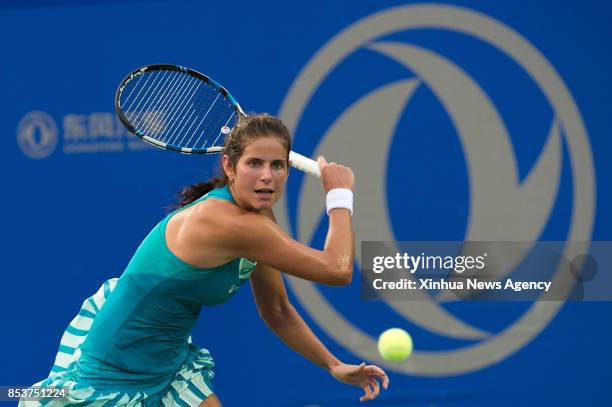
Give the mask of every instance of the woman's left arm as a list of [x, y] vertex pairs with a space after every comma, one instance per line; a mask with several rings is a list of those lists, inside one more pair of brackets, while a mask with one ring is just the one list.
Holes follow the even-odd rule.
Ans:
[[[260, 262], [250, 277], [251, 285], [260, 316], [266, 324], [285, 344], [298, 353], [315, 364], [327, 370], [335, 379], [344, 383], [361, 387], [365, 393], [359, 400], [364, 401], [373, 399], [379, 394], [380, 388], [377, 379], [382, 380], [383, 388], [387, 388], [389, 380], [384, 371], [375, 365], [347, 365], [338, 360], [321, 342], [314, 334], [289, 301], [282, 277], [280, 272]], [[264, 214], [274, 220], [273, 213]]]
[[349, 365], [341, 362], [321, 343], [288, 300], [280, 272], [260, 262], [251, 276], [251, 285], [260, 316], [266, 324], [285, 344], [298, 353], [315, 364], [325, 369], [338, 381], [359, 387], [364, 390], [364, 394], [359, 401], [373, 400], [379, 393], [380, 387], [377, 379], [382, 381], [383, 389], [387, 388], [389, 380], [384, 371], [375, 365]]

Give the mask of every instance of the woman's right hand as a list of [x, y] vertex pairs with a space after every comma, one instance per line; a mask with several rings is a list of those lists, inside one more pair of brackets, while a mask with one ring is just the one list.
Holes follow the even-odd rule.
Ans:
[[322, 182], [324, 191], [326, 193], [333, 189], [340, 188], [345, 188], [353, 190], [354, 186], [354, 174], [350, 168], [342, 165], [337, 164], [334, 162], [328, 164], [323, 156], [320, 156], [316, 159], [320, 169]]

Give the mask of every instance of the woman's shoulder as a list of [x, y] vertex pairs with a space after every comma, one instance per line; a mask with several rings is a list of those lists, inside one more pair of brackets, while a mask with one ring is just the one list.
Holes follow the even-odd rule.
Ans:
[[233, 242], [245, 239], [250, 239], [248, 235], [259, 234], [267, 223], [273, 223], [266, 217], [261, 214], [243, 209], [231, 202], [220, 199], [207, 199], [195, 205], [188, 221], [190, 229], [202, 231], [210, 236], [215, 236], [224, 241], [229, 240]]
[[198, 203], [192, 206], [184, 219], [185, 230], [188, 230], [192, 236], [203, 236], [212, 237], [216, 239], [221, 239], [225, 236], [229, 238], [246, 222], [253, 222], [252, 214], [229, 201], [221, 199], [213, 199], [209, 198]]
[[225, 199], [219, 199], [213, 196], [210, 197], [195, 204], [190, 208], [189, 216], [191, 220], [196, 222], [204, 220], [216, 220], [227, 217], [234, 217], [243, 214], [245, 211], [232, 202]]
[[231, 244], [236, 237], [233, 226], [235, 218], [240, 216], [241, 209], [232, 203], [221, 199], [206, 199], [191, 206], [176, 214], [170, 221], [166, 230], [166, 239], [168, 247], [175, 255], [187, 263], [206, 268], [228, 261], [230, 257], [225, 252], [224, 248]]

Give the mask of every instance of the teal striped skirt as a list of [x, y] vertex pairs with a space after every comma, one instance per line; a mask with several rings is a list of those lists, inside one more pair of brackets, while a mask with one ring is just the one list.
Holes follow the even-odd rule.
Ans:
[[61, 387], [67, 389], [65, 397], [36, 400], [21, 400], [18, 406], [47, 406], [51, 407], [68, 405], [109, 406], [197, 406], [213, 392], [211, 381], [214, 376], [214, 362], [208, 350], [195, 346], [189, 337], [189, 354], [169, 384], [163, 388], [132, 390], [97, 390], [91, 386], [78, 383], [78, 362], [80, 355], [80, 347], [87, 335], [97, 313], [111, 293], [119, 279], [115, 278], [105, 282], [93, 296], [85, 300], [78, 315], [73, 319], [61, 338], [59, 349], [49, 376], [32, 386], [44, 386]]

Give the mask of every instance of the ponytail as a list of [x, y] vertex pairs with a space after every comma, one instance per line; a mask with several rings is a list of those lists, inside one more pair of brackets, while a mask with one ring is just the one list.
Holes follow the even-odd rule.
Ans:
[[227, 181], [225, 176], [218, 176], [207, 181], [185, 186], [180, 192], [176, 193], [176, 202], [168, 206], [167, 209], [172, 210], [179, 209], [193, 202], [213, 189], [226, 185]]

